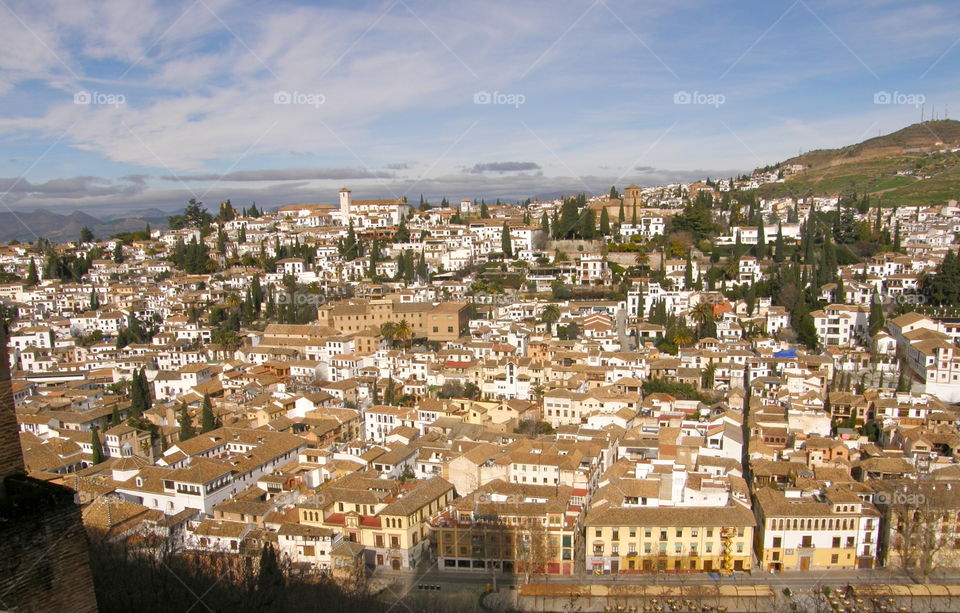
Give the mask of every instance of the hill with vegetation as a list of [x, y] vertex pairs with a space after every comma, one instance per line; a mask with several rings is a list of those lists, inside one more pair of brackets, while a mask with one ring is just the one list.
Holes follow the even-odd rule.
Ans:
[[887, 206], [911, 206], [941, 203], [960, 196], [960, 152], [955, 151], [960, 145], [960, 120], [939, 120], [914, 124], [896, 132], [837, 149], [814, 150], [782, 162], [775, 167], [785, 172], [791, 165], [803, 165], [804, 170], [788, 176], [784, 182], [763, 185], [757, 191], [758, 197], [777, 197], [836, 196], [854, 194], [867, 195]]

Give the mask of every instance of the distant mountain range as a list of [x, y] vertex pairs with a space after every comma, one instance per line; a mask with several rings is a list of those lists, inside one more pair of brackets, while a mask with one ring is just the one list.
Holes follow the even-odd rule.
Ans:
[[758, 191], [761, 197], [795, 196], [831, 196], [853, 193], [868, 194], [886, 204], [908, 206], [932, 204], [960, 198], [960, 152], [951, 151], [960, 147], [960, 120], [939, 120], [914, 124], [892, 133], [838, 149], [814, 150], [784, 161], [780, 166], [801, 165], [806, 169], [787, 178], [785, 182], [762, 185]]
[[91, 230], [97, 239], [105, 239], [117, 233], [144, 230], [148, 222], [152, 228], [164, 228], [170, 213], [150, 208], [137, 217], [124, 216], [107, 219], [101, 219], [79, 211], [68, 214], [63, 214], [39, 209], [31, 212], [0, 210], [0, 241], [6, 242], [13, 240], [24, 242], [32, 242], [41, 237], [59, 243], [77, 240], [81, 230], [85, 226]]

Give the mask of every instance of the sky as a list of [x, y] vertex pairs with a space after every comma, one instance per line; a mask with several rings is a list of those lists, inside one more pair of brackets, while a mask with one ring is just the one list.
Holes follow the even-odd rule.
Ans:
[[76, 2], [0, 0], [0, 36], [6, 43], [0, 58], [0, 210], [78, 210], [103, 216], [136, 215], [152, 209], [177, 210], [193, 197], [215, 210], [221, 200], [267, 208], [294, 203], [336, 203], [338, 189], [349, 186], [355, 198], [462, 199], [520, 199], [547, 194], [607, 191], [611, 185], [653, 185], [747, 172], [812, 149], [842, 146], [900, 129], [925, 117], [960, 115], [960, 3], [955, 1], [831, 0], [708, 0], [420, 2], [416, 0], [329, 2], [266, 2], [221, 0]]

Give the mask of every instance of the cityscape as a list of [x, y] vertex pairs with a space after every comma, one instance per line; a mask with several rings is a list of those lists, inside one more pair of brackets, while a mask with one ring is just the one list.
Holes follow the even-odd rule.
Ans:
[[0, 611], [341, 611], [345, 612], [952, 611], [960, 609], [960, 125], [948, 115], [956, 90], [958, 6], [940, 2], [849, 7], [803, 0], [722, 7], [710, 2], [436, 6], [418, 2], [253, 4], [203, 1], [73, 7], [9, 2], [0, 23], [17, 52], [1, 62], [0, 190], [0, 471]]

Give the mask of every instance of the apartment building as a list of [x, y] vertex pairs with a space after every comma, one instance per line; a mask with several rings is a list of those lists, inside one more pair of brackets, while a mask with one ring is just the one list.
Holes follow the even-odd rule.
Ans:
[[453, 570], [555, 575], [569, 575], [574, 573], [582, 506], [573, 502], [572, 488], [565, 486], [550, 486], [508, 483], [502, 480], [494, 480], [482, 486], [465, 497], [459, 499], [431, 520], [439, 569]]
[[415, 568], [425, 557], [429, 550], [431, 537], [429, 520], [452, 502], [454, 495], [453, 485], [439, 477], [426, 480], [409, 480], [405, 482], [375, 478], [376, 472], [369, 475], [355, 474], [338, 480], [313, 495], [315, 502], [297, 505], [299, 523], [327, 528], [342, 535], [345, 540], [363, 545], [366, 564], [398, 570]]
[[752, 568], [752, 543], [755, 520], [750, 510], [741, 504], [735, 503], [722, 507], [685, 507], [653, 508], [605, 505], [588, 510], [584, 522], [585, 565], [587, 570], [599, 574], [626, 574], [646, 572], [683, 572], [746, 571]]
[[877, 560], [881, 515], [874, 505], [863, 500], [849, 490], [836, 486], [814, 495], [806, 494], [797, 488], [779, 489], [767, 486], [756, 493], [756, 509], [758, 520], [758, 529], [756, 543], [757, 555], [763, 569], [777, 571], [790, 570], [865, 569], [873, 568]]

